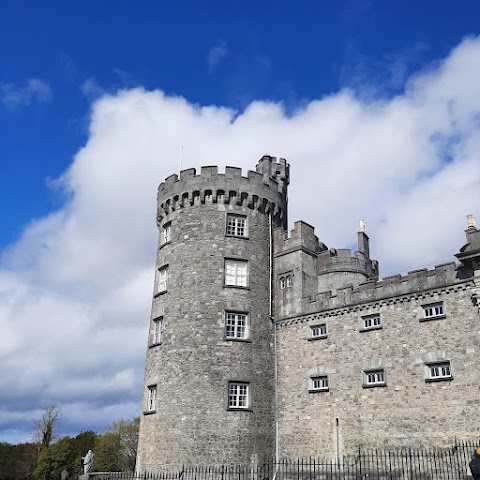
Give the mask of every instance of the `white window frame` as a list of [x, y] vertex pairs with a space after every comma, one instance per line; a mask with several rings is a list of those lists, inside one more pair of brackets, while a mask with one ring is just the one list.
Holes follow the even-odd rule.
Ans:
[[160, 343], [161, 344], [164, 327], [164, 320], [163, 316], [153, 319], [153, 328], [151, 345], [156, 345]]
[[427, 305], [423, 305], [422, 308], [423, 316], [422, 320], [429, 320], [441, 318], [445, 318], [445, 312], [443, 302], [434, 303]]
[[229, 236], [242, 237], [244, 238], [248, 236], [248, 232], [247, 227], [248, 226], [247, 217], [243, 215], [233, 214], [228, 213], [226, 221], [226, 235]]
[[328, 375], [316, 375], [309, 378], [309, 392], [325, 392], [329, 391], [329, 380]]
[[228, 408], [232, 410], [244, 410], [249, 409], [250, 405], [250, 384], [246, 382], [228, 381]]
[[361, 317], [361, 330], [364, 331], [370, 330], [381, 329], [382, 328], [382, 324], [381, 315], [379, 314], [374, 314], [376, 315], [372, 315]]
[[427, 376], [425, 380], [428, 382], [433, 382], [449, 380], [453, 380], [451, 362], [449, 361], [443, 361], [439, 362], [430, 363], [426, 364], [427, 372]]
[[151, 385], [147, 387], [148, 389], [147, 408], [147, 412], [155, 412], [156, 410], [157, 389], [157, 385]]
[[225, 311], [224, 317], [225, 321], [225, 339], [230, 340], [248, 340], [250, 335], [249, 321], [249, 317], [248, 313], [242, 312], [229, 311]]
[[281, 290], [285, 289], [286, 287], [286, 279], [283, 275], [281, 278], [280, 276], [279, 285]]
[[236, 259], [225, 259], [224, 268], [224, 278], [225, 286], [242, 287], [248, 287], [248, 261], [244, 260]]
[[327, 338], [327, 327], [326, 323], [322, 323], [324, 324], [318, 324], [310, 326], [310, 334], [309, 339], [315, 340], [318, 339]]
[[161, 244], [164, 245], [167, 243], [169, 243], [171, 240], [171, 222], [170, 222], [163, 224], [161, 235]]
[[286, 278], [286, 288], [291, 288], [292, 286], [292, 277], [291, 275], [287, 275]]
[[157, 287], [157, 294], [162, 293], [167, 291], [168, 287], [168, 265], [162, 267], [157, 270], [157, 279], [156, 283]]
[[364, 380], [363, 387], [381, 387], [386, 386], [386, 378], [385, 369], [380, 369], [370, 370], [364, 371]]

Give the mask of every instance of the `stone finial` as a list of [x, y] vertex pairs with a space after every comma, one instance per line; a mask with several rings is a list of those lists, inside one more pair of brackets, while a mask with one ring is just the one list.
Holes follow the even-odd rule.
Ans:
[[359, 222], [359, 231], [363, 233], [366, 233], [366, 223], [362, 218]]
[[476, 229], [477, 225], [476, 224], [476, 218], [474, 215], [470, 214], [468, 215], [467, 216], [467, 228], [470, 229]]

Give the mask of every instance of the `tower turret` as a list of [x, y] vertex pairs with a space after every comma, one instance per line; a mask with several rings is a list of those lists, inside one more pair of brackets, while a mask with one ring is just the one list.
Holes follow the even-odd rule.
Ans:
[[157, 216], [160, 238], [157, 254], [155, 285], [150, 323], [137, 463], [137, 471], [156, 471], [164, 465], [236, 463], [246, 463], [272, 457], [274, 453], [274, 391], [272, 339], [272, 323], [269, 317], [271, 270], [270, 256], [272, 227], [286, 226], [288, 166], [285, 160], [264, 156], [254, 172], [250, 170], [245, 178], [239, 168], [226, 167], [225, 173], [219, 173], [216, 166], [202, 167], [200, 174], [191, 168], [169, 177], [159, 186]]

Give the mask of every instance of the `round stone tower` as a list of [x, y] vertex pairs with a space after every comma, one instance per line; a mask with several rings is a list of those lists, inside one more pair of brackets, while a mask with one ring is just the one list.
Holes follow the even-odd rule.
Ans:
[[226, 167], [224, 175], [217, 172], [217, 167], [202, 167], [200, 175], [190, 169], [168, 177], [158, 190], [157, 222], [160, 234], [146, 364], [136, 471], [158, 471], [168, 465], [197, 464], [249, 463], [274, 457], [274, 395], [273, 330], [270, 318], [272, 229], [278, 227], [287, 228], [287, 186], [289, 182], [289, 167], [285, 160], [264, 156], [246, 178], [241, 176], [241, 169]]

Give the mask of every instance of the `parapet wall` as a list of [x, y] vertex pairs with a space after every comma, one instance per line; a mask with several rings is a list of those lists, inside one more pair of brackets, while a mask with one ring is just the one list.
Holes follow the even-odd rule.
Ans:
[[302, 313], [304, 314], [351, 306], [358, 304], [377, 301], [410, 294], [418, 294], [423, 291], [450, 286], [464, 282], [457, 278], [457, 266], [455, 262], [451, 262], [435, 266], [432, 270], [423, 269], [411, 271], [406, 276], [396, 275], [386, 277], [380, 281], [373, 280], [360, 284], [357, 289], [350, 285], [340, 289], [339, 288], [334, 296], [330, 291], [320, 293], [312, 297], [303, 298]]
[[163, 217], [175, 209], [188, 207], [197, 203], [204, 203], [209, 202], [240, 205], [272, 215], [274, 225], [286, 228], [287, 220], [287, 188], [289, 180], [289, 167], [285, 159], [281, 159], [277, 162], [275, 157], [264, 156], [257, 165], [257, 171], [249, 171], [246, 177], [241, 176], [243, 171], [239, 168], [226, 166], [225, 173], [218, 173], [218, 166], [209, 166], [201, 167], [201, 172], [199, 176], [194, 168], [181, 171], [179, 176], [175, 174], [170, 176], [159, 185], [157, 199], [158, 204], [157, 215], [157, 223], [160, 223]]
[[286, 254], [293, 251], [301, 249], [314, 254], [324, 251], [328, 248], [324, 244], [320, 242], [314, 231], [314, 227], [303, 221], [298, 221], [294, 223], [294, 228], [290, 233], [290, 237], [287, 237], [287, 232], [283, 230], [274, 230], [274, 238], [275, 254], [278, 255]]

